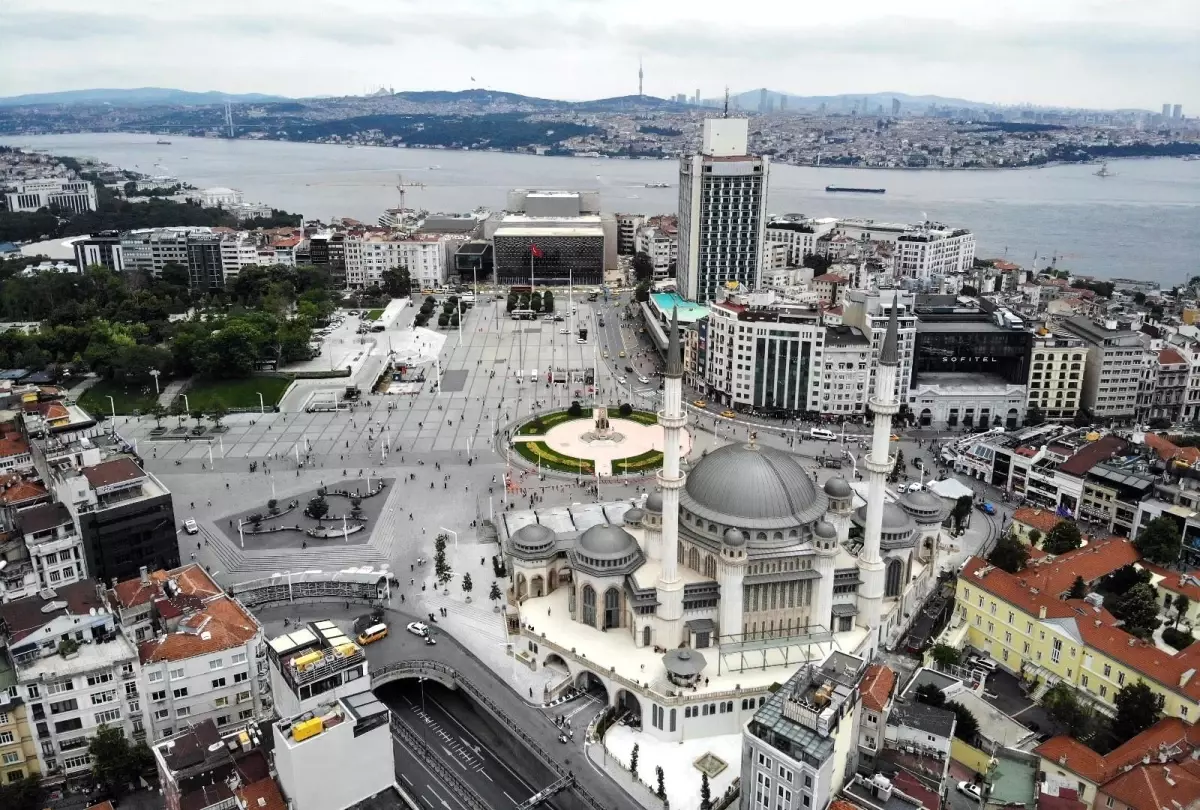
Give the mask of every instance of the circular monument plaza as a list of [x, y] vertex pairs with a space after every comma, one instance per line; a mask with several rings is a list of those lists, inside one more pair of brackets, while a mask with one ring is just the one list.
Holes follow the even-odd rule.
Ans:
[[[646, 475], [662, 467], [664, 434], [655, 414], [626, 407], [612, 411], [601, 407], [572, 409], [539, 415], [525, 422], [512, 437], [513, 450], [527, 461], [541, 468], [579, 475], [598, 475], [602, 478], [627, 475]], [[692, 438], [686, 428], [682, 433], [682, 452], [685, 457], [690, 453]]]

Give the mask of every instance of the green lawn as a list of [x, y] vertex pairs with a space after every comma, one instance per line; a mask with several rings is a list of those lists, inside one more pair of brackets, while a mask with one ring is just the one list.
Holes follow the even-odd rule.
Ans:
[[379, 320], [381, 318], [384, 311], [383, 309], [372, 309], [367, 312], [366, 319], [373, 321]]
[[291, 382], [289, 378], [267, 377], [252, 377], [232, 380], [197, 380], [185, 391], [191, 410], [207, 412], [218, 402], [228, 409], [242, 408], [257, 409], [260, 403], [258, 393], [261, 393], [266, 407], [270, 408], [277, 403]]
[[[157, 401], [152, 380], [150, 383], [125, 385], [117, 381], [101, 380], [89, 388], [80, 396], [78, 404], [94, 416], [110, 417], [114, 406], [118, 415], [130, 415], [136, 412], [146, 413]], [[113, 403], [109, 401], [108, 396], [113, 396]]]
[[617, 474], [642, 472], [648, 470], [655, 470], [663, 466], [663, 452], [655, 450], [650, 450], [638, 455], [612, 461], [612, 471]]
[[564, 472], [587, 475], [593, 472], [593, 462], [589, 460], [575, 457], [555, 451], [543, 442], [537, 441], [515, 441], [513, 446], [517, 453], [530, 462], [543, 468]]

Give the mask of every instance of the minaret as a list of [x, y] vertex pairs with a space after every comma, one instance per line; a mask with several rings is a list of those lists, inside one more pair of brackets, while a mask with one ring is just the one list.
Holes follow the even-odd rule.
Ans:
[[875, 394], [869, 403], [874, 415], [871, 453], [864, 463], [869, 477], [864, 543], [859, 555], [859, 568], [862, 575], [862, 585], [859, 594], [859, 624], [870, 631], [863, 650], [872, 658], [878, 650], [884, 586], [884, 566], [880, 556], [880, 548], [886, 477], [893, 467], [889, 454], [892, 418], [899, 410], [895, 389], [898, 361], [898, 297], [894, 296], [889, 321], [880, 351], [876, 372]]
[[656, 586], [658, 602], [658, 644], [673, 649], [682, 639], [683, 590], [684, 584], [677, 571], [680, 491], [684, 485], [685, 477], [681, 469], [681, 432], [688, 420], [682, 405], [682, 363], [677, 308], [672, 314], [664, 380], [663, 408], [658, 414], [658, 422], [664, 430], [663, 465], [657, 476], [662, 495], [661, 544], [661, 573]]

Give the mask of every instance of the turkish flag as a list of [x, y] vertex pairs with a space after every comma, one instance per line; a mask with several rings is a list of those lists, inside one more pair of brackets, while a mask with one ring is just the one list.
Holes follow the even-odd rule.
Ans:
[[533, 243], [531, 243], [531, 253], [533, 257], [538, 258], [544, 257], [542, 251]]

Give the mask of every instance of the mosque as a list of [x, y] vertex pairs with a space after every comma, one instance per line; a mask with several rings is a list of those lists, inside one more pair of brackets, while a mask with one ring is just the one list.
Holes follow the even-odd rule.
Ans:
[[948, 509], [939, 497], [923, 490], [894, 497], [883, 486], [894, 460], [888, 455], [892, 416], [900, 409], [895, 390], [897, 327], [895, 309], [881, 348], [866, 487], [833, 477], [820, 487], [791, 453], [749, 441], [719, 447], [685, 469], [679, 448], [687, 417], [682, 404], [682, 369], [677, 318], [671, 324], [660, 426], [664, 429], [664, 463], [654, 492], [636, 500], [504, 513], [504, 552], [512, 583], [508, 597], [520, 635], [513, 655], [532, 669], [546, 671], [546, 701], [574, 688], [593, 690], [658, 738], [672, 741], [737, 732], [770, 692], [802, 664], [822, 661], [834, 650], [870, 660], [881, 647], [897, 644], [936, 581], [939, 534]]

